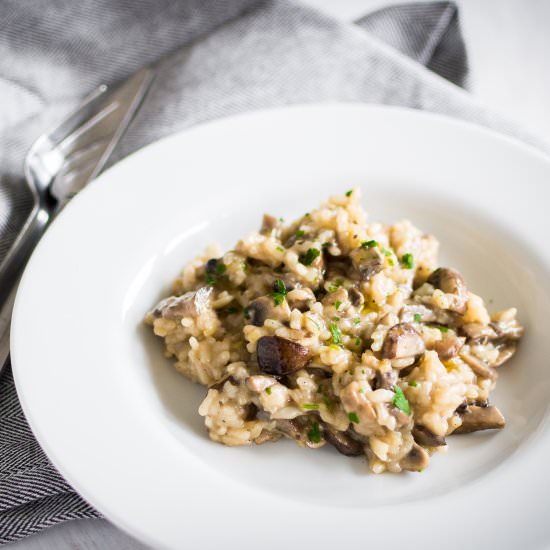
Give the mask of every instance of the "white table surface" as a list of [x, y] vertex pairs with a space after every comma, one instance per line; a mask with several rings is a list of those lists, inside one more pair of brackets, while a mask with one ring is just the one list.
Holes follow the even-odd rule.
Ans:
[[[471, 69], [471, 92], [494, 109], [502, 111], [550, 143], [550, 0], [455, 0], [460, 7], [462, 26], [468, 50]], [[8, 546], [12, 550], [138, 550], [145, 547], [104, 520], [77, 520], [57, 526]], [[352, 20], [380, 7], [396, 3], [385, 0], [302, 0], [306, 3], [344, 20]], [[397, 0], [402, 3], [414, 0]]]

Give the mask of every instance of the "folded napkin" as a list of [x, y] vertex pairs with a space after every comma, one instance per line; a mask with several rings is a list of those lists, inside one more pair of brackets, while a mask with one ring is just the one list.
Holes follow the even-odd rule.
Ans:
[[[448, 2], [410, 4], [383, 9], [352, 24], [339, 22], [305, 7], [282, 0], [263, 1], [255, 0], [141, 0], [37, 1], [4, 0], [0, 25], [0, 262], [5, 255], [33, 204], [22, 182], [22, 159], [34, 139], [78, 104], [79, 100], [97, 85], [125, 78], [146, 64], [157, 63], [159, 74], [144, 105], [113, 157], [113, 162], [156, 139], [199, 122], [247, 110], [314, 101], [354, 101], [400, 105], [453, 115], [533, 140], [510, 123], [476, 102], [469, 94], [455, 85], [465, 85], [467, 73], [466, 53], [460, 32], [456, 5]], [[55, 470], [33, 437], [18, 402], [10, 367], [0, 376], [0, 544], [10, 542], [68, 519], [100, 517], [98, 513], [80, 498]]]

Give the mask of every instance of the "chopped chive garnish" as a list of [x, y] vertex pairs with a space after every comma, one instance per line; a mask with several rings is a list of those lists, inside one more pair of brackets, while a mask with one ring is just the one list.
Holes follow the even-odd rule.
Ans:
[[303, 403], [302, 408], [309, 410], [316, 410], [320, 408], [320, 405], [318, 404], [304, 404]]
[[321, 253], [319, 249], [313, 248], [309, 248], [306, 253], [301, 255], [299, 259], [299, 260], [303, 265], [310, 266], [320, 254]]
[[304, 215], [305, 217], [309, 217], [310, 215], [309, 211], [308, 213], [307, 211]]
[[417, 383], [415, 380], [411, 380], [408, 384], [409, 384], [409, 386], [413, 387], [417, 387], [418, 384]]
[[371, 240], [367, 241], [364, 241], [361, 243], [361, 247], [367, 249], [378, 246], [378, 242], [375, 240]]
[[359, 317], [352, 319], [353, 324], [357, 325], [358, 324], [362, 321], [361, 320]]
[[355, 343], [358, 347], [359, 346], [362, 344], [361, 338], [357, 337], [356, 336]]
[[246, 319], [250, 319], [250, 312], [248, 307], [245, 307], [243, 311], [245, 320]]
[[307, 436], [308, 434], [308, 439], [313, 443], [319, 443], [321, 440], [321, 435], [319, 425], [318, 423], [314, 423], [310, 430], [308, 431]]
[[288, 292], [285, 283], [280, 279], [276, 279], [274, 285], [275, 290], [272, 295], [274, 300], [275, 305], [279, 305], [283, 303], [286, 296]]
[[247, 262], [242, 262], [242, 268], [244, 272], [247, 272], [249, 268], [249, 266]]
[[340, 319], [340, 317], [336, 316], [335, 315], [332, 319], [334, 320], [332, 321], [339, 321]]
[[303, 230], [297, 230], [295, 233], [296, 238], [300, 238], [304, 236], [305, 235], [305, 231]]
[[207, 273], [205, 276], [205, 280], [208, 285], [215, 285], [217, 281], [216, 277], [215, 277], [212, 275]]
[[342, 304], [343, 303], [339, 300], [338, 299], [335, 303], [335, 307], [337, 311], [339, 308]]
[[272, 391], [271, 387], [267, 387], [265, 390], [266, 394], [271, 395]]
[[390, 267], [394, 267], [395, 265], [395, 263], [393, 259], [392, 258], [388, 258], [388, 263]]
[[440, 326], [442, 325], [438, 326], [438, 329], [443, 333], [447, 333], [449, 329], [448, 327], [444, 326]]
[[401, 388], [397, 384], [394, 388], [395, 394], [393, 401], [393, 405], [404, 412], [408, 415], [411, 415], [411, 410], [410, 405]]
[[215, 272], [219, 275], [225, 273], [227, 268], [226, 265], [220, 262], [216, 264]]
[[401, 261], [403, 265], [406, 269], [413, 269], [414, 265], [414, 258], [412, 254], [408, 253], [407, 253], [402, 256]]
[[346, 197], [350, 197], [353, 191], [354, 190], [348, 190], [345, 194]]
[[351, 422], [357, 424], [359, 423], [359, 419], [357, 413], [353, 412], [349, 413], [348, 414], [348, 418], [350, 421]]
[[284, 223], [284, 218], [282, 217], [280, 217], [279, 220], [281, 223]]
[[278, 246], [277, 245], [276, 250], [280, 252], [284, 252], [285, 250], [282, 246]]
[[328, 327], [332, 337], [332, 342], [335, 344], [339, 344], [341, 339], [341, 334], [340, 330], [336, 324], [334, 323], [330, 323]]
[[392, 252], [386, 248], [384, 246], [381, 250], [383, 254], [387, 257], [390, 257], [392, 254]]
[[416, 323], [420, 323], [422, 319], [420, 314], [419, 313], [415, 313], [417, 314], [414, 314], [414, 320]]

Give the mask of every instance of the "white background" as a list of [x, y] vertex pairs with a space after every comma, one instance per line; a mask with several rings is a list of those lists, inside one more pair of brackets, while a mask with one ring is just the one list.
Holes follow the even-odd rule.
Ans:
[[[462, 28], [468, 51], [471, 70], [470, 84], [472, 93], [495, 110], [499, 110], [550, 142], [550, 0], [455, 0], [459, 6]], [[115, 550], [139, 549], [143, 547], [103, 520], [71, 521], [9, 546], [10, 550], [78, 550], [82, 549]], [[306, 3], [344, 20], [352, 20], [378, 8], [395, 3], [384, 0], [302, 0]], [[398, 0], [403, 4], [412, 0]]]

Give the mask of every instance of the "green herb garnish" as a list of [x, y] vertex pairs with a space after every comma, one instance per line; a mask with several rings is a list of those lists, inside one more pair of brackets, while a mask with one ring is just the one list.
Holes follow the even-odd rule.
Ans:
[[351, 422], [357, 424], [359, 423], [359, 419], [357, 413], [355, 412], [350, 412], [352, 413], [348, 413], [348, 418], [350, 421]]
[[266, 394], [271, 395], [272, 391], [271, 387], [267, 387], [265, 390]]
[[324, 396], [323, 399], [323, 401], [326, 407], [329, 411], [330, 412], [332, 412], [334, 408], [334, 403], [328, 396]]
[[378, 246], [378, 242], [375, 240], [371, 240], [367, 241], [364, 241], [361, 243], [361, 247], [367, 249]]
[[303, 403], [302, 408], [309, 410], [316, 410], [320, 408], [320, 405], [318, 404], [304, 404]]
[[408, 384], [409, 384], [409, 386], [413, 387], [417, 387], [418, 384], [417, 383], [415, 380], [411, 380]]
[[305, 235], [305, 231], [303, 230], [297, 230], [295, 233], [296, 238], [300, 238], [304, 236]]
[[359, 346], [362, 344], [361, 338], [357, 337], [356, 336], [355, 343], [358, 347]]
[[286, 250], [281, 246], [276, 246], [276, 250], [280, 252], [284, 252]]
[[275, 290], [272, 295], [274, 300], [275, 305], [279, 305], [283, 303], [288, 292], [285, 283], [280, 279], [276, 279], [274, 285]]
[[205, 280], [207, 284], [211, 286], [215, 285], [217, 281], [216, 277], [208, 273], [205, 276]]
[[319, 249], [313, 248], [309, 248], [305, 254], [300, 255], [299, 260], [303, 265], [310, 266], [320, 254], [321, 253]]
[[411, 410], [410, 405], [402, 390], [399, 386], [395, 386], [394, 390], [395, 394], [393, 401], [393, 405], [402, 411], [409, 415], [411, 414]]
[[406, 269], [413, 269], [414, 265], [414, 258], [412, 254], [408, 253], [407, 253], [402, 256], [401, 261], [403, 265]]
[[221, 275], [225, 273], [227, 269], [226, 265], [224, 263], [218, 262], [215, 269], [216, 274]]
[[279, 220], [281, 223], [284, 223], [284, 218], [282, 217], [280, 217]]
[[319, 443], [321, 440], [321, 435], [319, 425], [318, 423], [314, 423], [310, 430], [308, 431], [307, 436], [308, 434], [308, 439], [313, 443]]
[[381, 250], [381, 251], [386, 257], [390, 257], [392, 254], [392, 252], [388, 249], [384, 247]]
[[247, 306], [243, 311], [244, 317], [245, 319], [249, 319], [251, 318], [249, 309]]
[[417, 314], [414, 314], [414, 320], [416, 323], [420, 323], [422, 319], [420, 314], [419, 313], [415, 313]]
[[350, 197], [353, 191], [354, 190], [348, 190], [345, 194], [346, 197]]
[[341, 340], [341, 332], [337, 325], [334, 323], [330, 323], [328, 327], [332, 337], [332, 342], [335, 344], [339, 344]]
[[358, 324], [362, 321], [361, 320], [358, 316], [358, 318], [355, 318], [352, 320], [353, 324], [357, 325]]
[[337, 311], [339, 308], [342, 304], [343, 303], [339, 300], [338, 299], [335, 303], [335, 307]]

